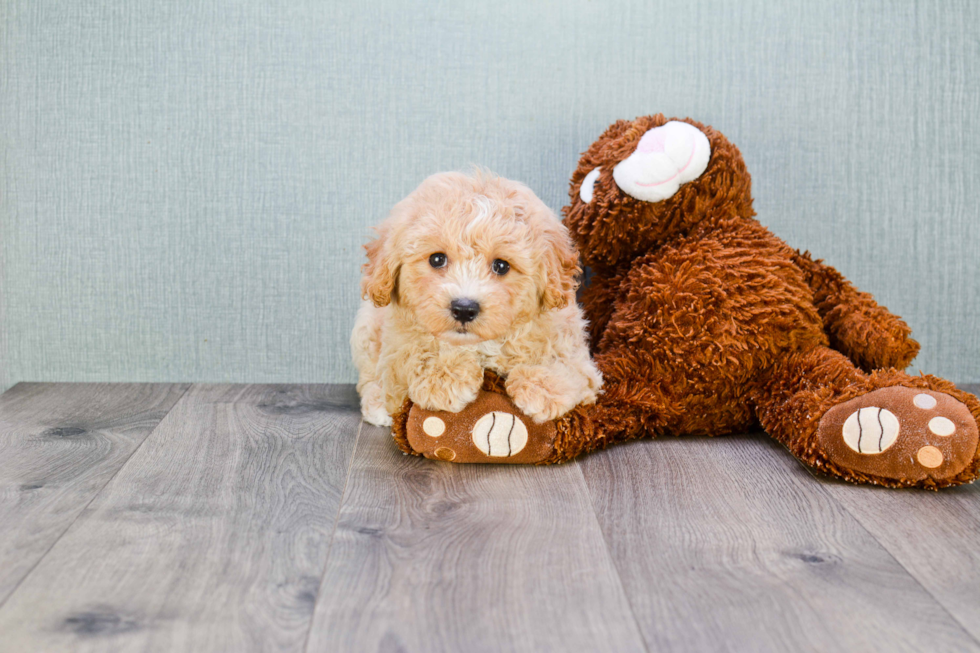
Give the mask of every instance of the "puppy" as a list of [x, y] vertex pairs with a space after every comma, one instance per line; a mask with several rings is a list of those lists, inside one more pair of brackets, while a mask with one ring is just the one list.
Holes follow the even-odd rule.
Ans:
[[506, 393], [524, 413], [539, 423], [559, 417], [577, 405], [595, 403], [602, 376], [592, 362], [586, 344], [585, 321], [575, 299], [579, 269], [577, 253], [563, 224], [525, 185], [481, 172], [470, 174], [451, 172], [432, 175], [396, 206], [377, 229], [378, 237], [366, 246], [368, 261], [363, 268], [362, 303], [351, 338], [353, 359], [359, 371], [358, 390], [365, 422], [386, 426], [407, 398], [427, 410], [458, 412], [475, 399], [487, 368], [505, 377]]

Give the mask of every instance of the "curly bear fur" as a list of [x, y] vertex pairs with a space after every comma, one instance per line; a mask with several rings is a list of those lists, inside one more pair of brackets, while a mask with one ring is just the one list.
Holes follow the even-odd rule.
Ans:
[[[581, 406], [556, 421], [555, 445], [545, 463], [561, 462], [591, 450], [634, 438], [691, 434], [721, 435], [761, 427], [801, 461], [826, 473], [854, 482], [933, 489], [973, 481], [980, 472], [977, 425], [980, 420], [980, 400], [935, 376], [911, 377], [902, 371], [919, 351], [907, 324], [857, 290], [832, 267], [790, 248], [754, 218], [750, 177], [739, 150], [718, 131], [689, 119], [670, 119], [658, 114], [612, 124], [583, 155], [571, 179], [570, 204], [564, 208], [566, 223], [593, 278], [580, 297], [589, 321], [590, 348], [606, 384], [595, 406]], [[637, 150], [641, 137], [671, 120], [692, 124], [707, 137], [712, 152], [703, 172], [668, 198], [654, 202], [639, 200], [619, 188], [613, 169]], [[860, 452], [867, 407], [882, 433], [882, 410], [897, 416], [900, 437], [889, 451]], [[846, 403], [844, 409], [861, 430], [856, 451], [845, 447], [841, 421], [833, 422], [827, 413]], [[583, 200], [580, 188], [590, 172], [595, 184]], [[483, 391], [498, 392], [499, 383], [489, 378]], [[935, 419], [956, 427], [951, 438]]]
[[[877, 388], [895, 385], [933, 389], [953, 395], [980, 419], [980, 405], [975, 398], [934, 377], [915, 379], [893, 368], [907, 366], [920, 349], [906, 324], [848, 282], [834, 269], [790, 248], [754, 219], [750, 177], [739, 150], [716, 130], [692, 120], [681, 120], [703, 131], [711, 146], [711, 159], [703, 174], [663, 202], [643, 202], [623, 193], [612, 177], [613, 168], [631, 154], [644, 133], [669, 121], [662, 114], [614, 123], [583, 155], [570, 183], [571, 204], [564, 209], [566, 222], [594, 278], [581, 297], [590, 325], [591, 348], [605, 379], [605, 392], [593, 416], [594, 428], [609, 442], [665, 433], [715, 435], [743, 431], [759, 424], [805, 462], [851, 480], [903, 486], [905, 479], [880, 478], [840, 468], [813, 444], [819, 419], [830, 407]], [[976, 477], [979, 458], [975, 454], [970, 465], [946, 479], [930, 479], [915, 484], [927, 486], [954, 484]], [[591, 202], [582, 201], [579, 190], [586, 174], [601, 167]]]

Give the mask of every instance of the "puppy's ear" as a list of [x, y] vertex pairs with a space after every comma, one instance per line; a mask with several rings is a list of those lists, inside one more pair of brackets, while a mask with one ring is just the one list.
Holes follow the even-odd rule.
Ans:
[[542, 301], [544, 308], [549, 309], [560, 309], [566, 307], [569, 303], [574, 301], [575, 292], [578, 286], [578, 278], [581, 271], [578, 255], [564, 226], [558, 220], [553, 214], [549, 217], [554, 223], [555, 228], [552, 233], [546, 233], [546, 239], [548, 246], [545, 252], [544, 261], [546, 276]]
[[384, 224], [376, 228], [378, 237], [364, 246], [368, 257], [368, 262], [362, 267], [363, 277], [361, 283], [362, 298], [371, 300], [376, 307], [382, 307], [387, 305], [394, 299], [397, 303], [397, 284], [400, 261], [393, 246], [390, 225]]
[[575, 292], [578, 286], [578, 278], [581, 272], [578, 255], [567, 229], [553, 212], [528, 188], [514, 181], [515, 193], [520, 199], [516, 204], [516, 210], [524, 214], [524, 218], [538, 236], [536, 245], [541, 263], [539, 271], [539, 283], [542, 291], [541, 301], [543, 309], [558, 309], [566, 307], [570, 302], [574, 302]]

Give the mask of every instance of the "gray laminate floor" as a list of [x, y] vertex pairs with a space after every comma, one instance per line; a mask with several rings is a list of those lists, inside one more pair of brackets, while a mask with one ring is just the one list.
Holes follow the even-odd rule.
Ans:
[[19, 384], [0, 397], [0, 651], [839, 651], [980, 651], [980, 485], [934, 493], [855, 487], [812, 475], [761, 433], [716, 439], [690, 438], [635, 442], [556, 467], [463, 466], [402, 456], [385, 430], [360, 423], [355, 392], [348, 386], [280, 386]]

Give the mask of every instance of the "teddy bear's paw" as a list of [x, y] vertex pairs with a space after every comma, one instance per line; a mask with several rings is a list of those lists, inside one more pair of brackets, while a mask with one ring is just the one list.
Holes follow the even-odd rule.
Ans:
[[869, 475], [901, 481], [942, 483], [955, 477], [974, 461], [978, 444], [978, 427], [968, 407], [949, 395], [937, 391], [896, 386], [875, 390], [833, 407], [820, 420], [817, 431], [818, 440], [830, 460], [839, 466]]
[[411, 448], [428, 458], [461, 463], [536, 463], [547, 459], [553, 452], [556, 434], [554, 422], [536, 424], [519, 410], [506, 396], [498, 393], [481, 391], [475, 400], [459, 412], [431, 411], [414, 404], [410, 410], [406, 425], [406, 435]]

